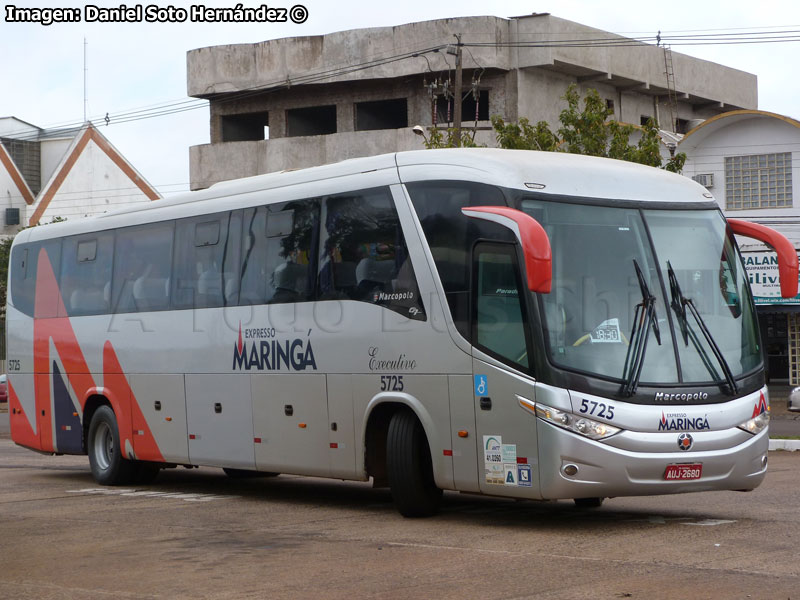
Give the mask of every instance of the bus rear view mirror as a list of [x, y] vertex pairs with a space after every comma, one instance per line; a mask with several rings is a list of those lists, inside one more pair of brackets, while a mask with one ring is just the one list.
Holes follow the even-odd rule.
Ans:
[[525, 262], [527, 286], [532, 292], [547, 293], [551, 292], [552, 260], [550, 243], [547, 234], [540, 224], [531, 216], [519, 210], [507, 207], [496, 206], [462, 207], [462, 213], [469, 217], [495, 222], [513, 231], [522, 248]]
[[792, 244], [784, 235], [769, 227], [755, 223], [736, 219], [726, 219], [734, 234], [756, 239], [766, 244], [774, 249], [778, 255], [778, 259], [781, 293], [782, 298], [791, 298], [796, 296], [798, 291], [798, 259], [797, 254]]

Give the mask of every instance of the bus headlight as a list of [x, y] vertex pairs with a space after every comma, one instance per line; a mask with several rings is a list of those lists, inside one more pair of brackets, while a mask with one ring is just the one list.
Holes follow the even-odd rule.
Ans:
[[769, 414], [767, 411], [740, 424], [738, 427], [743, 430], [754, 435], [759, 433], [767, 427], [769, 423]]
[[607, 438], [619, 432], [621, 430], [606, 423], [593, 420], [583, 416], [579, 416], [574, 414], [537, 403], [535, 408], [537, 416], [545, 421], [583, 436], [596, 440]]

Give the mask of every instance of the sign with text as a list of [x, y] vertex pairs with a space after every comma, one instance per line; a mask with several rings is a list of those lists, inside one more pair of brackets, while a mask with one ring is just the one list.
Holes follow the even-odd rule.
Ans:
[[773, 252], [746, 252], [742, 254], [753, 294], [755, 305], [772, 304], [800, 304], [800, 295], [790, 298], [781, 298], [780, 283], [777, 253]]

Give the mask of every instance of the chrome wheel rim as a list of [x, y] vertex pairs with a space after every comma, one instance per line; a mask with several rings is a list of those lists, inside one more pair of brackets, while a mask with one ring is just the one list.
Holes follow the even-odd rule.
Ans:
[[102, 470], [108, 469], [113, 459], [114, 453], [114, 438], [110, 426], [104, 422], [100, 422], [96, 430], [94, 440], [94, 456], [98, 467]]

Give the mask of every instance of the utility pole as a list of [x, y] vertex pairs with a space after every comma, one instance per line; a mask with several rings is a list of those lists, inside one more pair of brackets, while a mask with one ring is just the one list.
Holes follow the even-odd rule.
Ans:
[[457, 40], [456, 53], [456, 67], [454, 93], [454, 116], [455, 144], [457, 148], [461, 145], [462, 102], [462, 51], [461, 38], [460, 34], [454, 34]]

